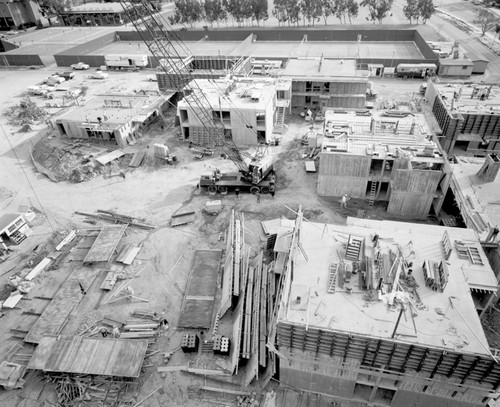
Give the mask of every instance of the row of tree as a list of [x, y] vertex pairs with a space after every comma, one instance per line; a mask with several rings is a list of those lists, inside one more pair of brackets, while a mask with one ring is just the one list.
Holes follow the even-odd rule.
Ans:
[[[394, 0], [363, 0], [359, 3], [355, 0], [274, 0], [274, 6], [271, 14], [277, 19], [279, 24], [288, 26], [306, 24], [313, 26], [322, 19], [327, 26], [329, 16], [337, 18], [340, 22], [345, 24], [358, 16], [360, 7], [366, 7], [368, 11], [368, 21], [381, 23], [387, 16], [392, 15], [391, 11]], [[169, 18], [171, 24], [180, 24], [192, 26], [197, 22], [204, 21], [211, 25], [215, 23], [228, 22], [229, 18], [240, 25], [245, 22], [258, 23], [268, 19], [268, 0], [175, 0], [175, 14]], [[403, 10], [406, 17], [412, 23], [426, 22], [435, 11], [433, 0], [406, 0], [406, 5]]]
[[259, 26], [260, 22], [268, 19], [268, 0], [206, 0], [202, 1], [198, 0], [175, 0], [175, 9], [174, 15], [170, 16], [169, 20], [171, 24], [179, 24], [193, 26], [196, 22], [205, 21], [212, 26], [215, 23], [227, 22], [230, 16], [237, 24], [241, 24], [246, 21], [256, 22]]

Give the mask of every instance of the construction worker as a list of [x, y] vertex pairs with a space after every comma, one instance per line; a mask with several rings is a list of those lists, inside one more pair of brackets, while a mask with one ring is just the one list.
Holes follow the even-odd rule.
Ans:
[[259, 192], [256, 192], [257, 203], [260, 203], [260, 199], [261, 197]]
[[236, 198], [239, 199], [239, 197], [240, 189], [238, 188], [236, 188], [235, 191]]
[[341, 208], [347, 208], [347, 204], [348, 196], [347, 194], [344, 194], [341, 199]]

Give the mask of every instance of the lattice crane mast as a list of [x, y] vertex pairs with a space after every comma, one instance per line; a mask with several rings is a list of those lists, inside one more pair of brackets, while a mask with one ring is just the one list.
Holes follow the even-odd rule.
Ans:
[[[183, 94], [186, 102], [196, 115], [204, 129], [215, 141], [215, 145], [220, 148], [227, 157], [233, 162], [245, 179], [254, 184], [258, 184], [273, 170], [271, 165], [270, 172], [268, 159], [263, 166], [259, 161], [263, 152], [258, 150], [256, 156], [252, 156], [239, 150], [232, 139], [225, 138], [225, 128], [221, 117], [215, 118], [212, 112], [216, 111], [204, 93], [191, 73], [188, 64], [192, 57], [190, 52], [173, 30], [166, 31], [167, 22], [158, 15], [147, 0], [134, 0], [128, 8], [124, 1], [120, 1], [129, 19], [154, 57], [158, 60], [160, 66], [177, 90]], [[242, 156], [248, 157], [250, 164], [246, 163]], [[222, 90], [220, 98], [226, 97]], [[183, 57], [181, 53], [188, 56]]]

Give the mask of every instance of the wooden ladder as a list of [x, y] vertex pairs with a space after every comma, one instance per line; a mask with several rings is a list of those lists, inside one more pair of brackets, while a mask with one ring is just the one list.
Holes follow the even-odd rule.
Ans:
[[375, 199], [376, 195], [377, 183], [376, 181], [371, 181], [371, 186], [369, 200], [369, 206], [374, 206]]
[[285, 108], [282, 106], [278, 106], [277, 108], [276, 121], [273, 131], [273, 133], [280, 134], [282, 134], [284, 129]]
[[334, 293], [335, 291], [336, 284], [337, 272], [339, 267], [339, 263], [331, 263], [329, 267], [329, 274], [327, 292], [330, 293]]

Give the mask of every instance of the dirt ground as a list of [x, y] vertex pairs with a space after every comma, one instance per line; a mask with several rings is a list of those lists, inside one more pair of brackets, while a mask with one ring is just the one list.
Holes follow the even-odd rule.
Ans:
[[[167, 126], [161, 129], [161, 123], [156, 123], [137, 144], [126, 149], [129, 156], [139, 148], [146, 148], [149, 159], [146, 164], [136, 169], [127, 169], [126, 178], [106, 176], [106, 170], [83, 183], [53, 182], [33, 169], [29, 152], [38, 142], [63, 143], [63, 139], [43, 123], [34, 124], [31, 131], [24, 133], [8, 124], [8, 118], [0, 116], [0, 213], [17, 212], [20, 205], [27, 205], [36, 209], [37, 215], [33, 223], [34, 235], [18, 246], [8, 260], [0, 264], [0, 300], [5, 299], [10, 290], [6, 288], [7, 278], [18, 273], [23, 275], [60, 241], [65, 233], [73, 227], [83, 231], [93, 227], [73, 211], [93, 212], [103, 209], [143, 218], [156, 226], [152, 232], [129, 228], [123, 243], [141, 243], [143, 247], [137, 259], [137, 266], [147, 266], [138, 278], [131, 282], [135, 295], [149, 301], [141, 304], [121, 302], [104, 304], [107, 298], [98, 288], [105, 276], [102, 272], [61, 333], [73, 334], [106, 315], [127, 319], [134, 308], [157, 311], [170, 322], [170, 329], [161, 335], [154, 346], [166, 352], [178, 348], [182, 334], [176, 327], [195, 249], [222, 249], [224, 244], [220, 239], [233, 209], [244, 214], [247, 240], [257, 248], [265, 239], [260, 221], [284, 216], [292, 219], [297, 208], [301, 205], [306, 219], [319, 222], [344, 223], [347, 216], [355, 216], [361, 208], [368, 218], [413, 221], [407, 217], [389, 217], [381, 203], [369, 208], [367, 201], [350, 200], [346, 209], [341, 209], [337, 198], [324, 199], [316, 195], [317, 174], [306, 174], [302, 158], [305, 148], [299, 143], [309, 124], [298, 117], [289, 117], [287, 130], [280, 145], [268, 148], [277, 160], [277, 196], [262, 195], [260, 203], [251, 194], [229, 194], [222, 197], [223, 209], [217, 216], [206, 215], [202, 210], [206, 202], [214, 197], [196, 188], [201, 171], [217, 167], [223, 170], [235, 170], [232, 163], [217, 156], [197, 161], [185, 142], [178, 139], [173, 126], [173, 109], [167, 116]], [[163, 364], [160, 358], [147, 358], [136, 397], [139, 401], [160, 385], [169, 390], [147, 400], [143, 406], [198, 406], [206, 404], [188, 397], [189, 386], [214, 383], [176, 371], [163, 377], [156, 372], [157, 366]], [[122, 91], [127, 92], [146, 84], [145, 76], [152, 72], [136, 73], [112, 72], [106, 81], [89, 83], [88, 72], [78, 72], [72, 86], [88, 86], [88, 98], [97, 93]], [[19, 100], [26, 86], [37, 83], [51, 72], [46, 70], [28, 71], [0, 71], [1, 88], [0, 105], [1, 112]], [[42, 299], [21, 302], [21, 309], [9, 310], [1, 320], [0, 337], [0, 356], [19, 340], [12, 338], [10, 329], [29, 327], [37, 318], [32, 315], [22, 315], [23, 311], [42, 310], [46, 305]], [[374, 86], [381, 100], [408, 102], [416, 98], [420, 81], [374, 80]], [[35, 295], [52, 296], [77, 263], [69, 261], [59, 269], [45, 272], [35, 280]], [[47, 385], [38, 401], [29, 400], [29, 387], [24, 391], [0, 392], [0, 406], [37, 406], [43, 401], [54, 403], [54, 389]], [[166, 143], [179, 160], [173, 165], [155, 161], [148, 147], [155, 142]], [[182, 207], [196, 210], [195, 223], [177, 228], [170, 227], [170, 217]], [[178, 351], [169, 363], [174, 365], [183, 363], [190, 358]], [[84, 239], [74, 244], [88, 248], [88, 242]], [[52, 121], [64, 108], [53, 111]], [[35, 98], [43, 106], [45, 99]], [[431, 218], [419, 221], [436, 222]]]

